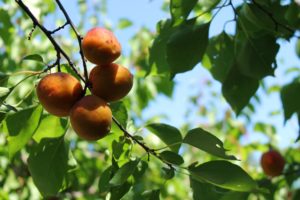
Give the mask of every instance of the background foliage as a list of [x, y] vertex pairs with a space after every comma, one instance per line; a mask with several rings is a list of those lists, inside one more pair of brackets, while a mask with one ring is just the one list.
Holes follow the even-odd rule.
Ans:
[[[200, 199], [220, 200], [233, 199], [299, 199], [299, 178], [300, 168], [299, 143], [296, 144], [298, 129], [293, 129], [295, 137], [285, 148], [279, 148], [278, 136], [278, 124], [291, 120], [295, 122], [300, 114], [299, 67], [287, 66], [278, 61], [278, 53], [288, 41], [296, 46], [293, 51], [300, 57], [300, 8], [296, 1], [262, 0], [243, 1], [217, 0], [174, 0], [162, 2], [162, 10], [169, 18], [157, 22], [156, 31], [145, 26], [135, 30], [130, 41], [130, 49], [124, 49], [125, 54], [118, 62], [128, 66], [134, 75], [134, 87], [130, 94], [123, 101], [111, 104], [113, 114], [133, 137], [149, 148], [148, 152], [120, 130], [118, 126], [114, 125], [111, 134], [97, 142], [87, 142], [78, 138], [71, 129], [67, 118], [57, 118], [46, 113], [39, 104], [35, 92], [35, 86], [44, 70], [56, 60], [57, 53], [47, 38], [37, 27], [34, 31], [32, 22], [15, 1], [2, 0], [0, 10], [0, 121], [1, 125], [0, 144], [0, 199], [38, 199], [42, 196], [47, 199]], [[145, 114], [156, 100], [162, 95], [173, 100], [176, 88], [180, 87], [176, 79], [181, 76], [192, 77], [197, 67], [205, 70], [212, 75], [201, 82], [201, 86], [194, 84], [190, 88], [202, 88], [188, 94], [188, 103], [182, 106], [186, 111], [184, 124], [170, 124], [168, 119], [173, 116], [155, 115], [146, 120]], [[106, 0], [85, 1], [77, 0], [75, 10], [66, 10], [80, 16], [75, 25], [83, 35], [90, 27], [101, 25], [122, 33], [134, 25], [134, 21], [122, 17], [114, 26], [110, 24]], [[63, 25], [65, 21], [55, 1], [36, 1], [24, 1], [43, 25], [51, 30]], [[270, 146], [281, 151], [286, 161], [284, 175], [271, 179], [263, 174], [258, 162], [261, 153], [268, 150]], [[55, 38], [72, 59], [82, 72], [76, 37], [69, 26], [54, 34]], [[269, 118], [284, 116], [284, 120], [271, 123], [266, 119], [258, 122], [254, 116], [262, 107], [261, 103], [263, 99], [276, 94], [282, 105], [271, 107]], [[210, 31], [215, 26], [214, 21], [223, 9], [229, 9], [231, 14], [227, 21], [221, 25], [222, 32], [211, 37]], [[253, 131], [261, 133], [254, 142], [243, 142]], [[73, 72], [65, 60], [61, 59], [62, 71]], [[276, 80], [285, 79], [284, 84], [272, 84], [268, 81], [270, 77]], [[234, 31], [228, 31], [227, 26], [233, 26]], [[216, 84], [220, 85], [220, 90], [216, 90]], [[277, 70], [285, 73], [276, 74]], [[198, 120], [191, 120], [196, 116]]]

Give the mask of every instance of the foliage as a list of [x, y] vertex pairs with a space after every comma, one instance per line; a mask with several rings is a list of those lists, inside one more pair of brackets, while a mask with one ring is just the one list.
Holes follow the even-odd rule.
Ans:
[[[116, 26], [107, 28], [118, 31], [134, 30], [127, 55], [117, 61], [127, 64], [134, 75], [134, 85], [130, 94], [121, 101], [110, 104], [115, 120], [110, 134], [97, 142], [87, 142], [77, 137], [72, 129], [68, 118], [58, 118], [49, 114], [40, 106], [35, 93], [35, 85], [44, 74], [59, 70], [71, 73], [79, 79], [83, 85], [87, 84], [85, 70], [90, 69], [78, 53], [80, 49], [76, 39], [90, 27], [109, 23], [102, 17], [107, 15], [106, 0], [86, 1], [79, 0], [71, 3], [75, 5], [73, 12], [79, 14], [79, 19], [66, 23], [59, 0], [24, 2], [30, 11], [21, 6], [23, 0], [11, 1], [2, 0], [0, 4], [0, 120], [0, 199], [104, 199], [210, 199], [214, 200], [239, 199], [298, 199], [300, 189], [298, 184], [300, 169], [299, 147], [298, 142], [281, 151], [286, 161], [284, 173], [279, 177], [271, 178], [264, 175], [258, 163], [252, 162], [270, 147], [279, 148], [275, 139], [278, 132], [277, 124], [256, 120], [254, 115], [260, 111], [260, 102], [266, 95], [277, 94], [282, 104], [282, 110], [272, 106], [273, 115], [281, 114], [284, 118], [281, 123], [298, 118], [300, 122], [299, 69], [283, 65], [278, 59], [278, 55], [285, 41], [291, 41], [295, 46], [294, 53], [300, 57], [300, 5], [295, 1], [265, 0], [238, 1], [224, 0], [171, 0], [163, 3], [163, 7], [170, 18], [157, 21], [156, 31], [144, 26], [138, 30], [130, 28], [136, 23], [122, 16]], [[186, 111], [186, 120], [184, 124], [171, 125], [165, 116], [157, 115], [145, 120], [144, 115], [154, 102], [163, 95], [171, 100], [179, 85], [175, 80], [186, 73], [191, 77], [196, 68], [207, 69], [211, 76], [195, 94], [188, 93], [189, 105], [181, 105]], [[232, 17], [222, 26], [220, 34], [211, 36], [210, 32], [214, 27], [218, 16], [226, 8]], [[267, 138], [267, 143], [257, 142], [242, 143], [243, 139], [253, 130], [262, 133], [260, 138]], [[287, 83], [275, 85], [268, 85], [267, 78], [284, 79]], [[276, 70], [286, 67], [284, 77], [277, 77]], [[194, 112], [200, 121], [196, 123], [189, 120]], [[234, 24], [234, 30], [230, 31], [225, 27], [230, 23]], [[55, 27], [48, 28], [49, 21], [55, 21]], [[215, 92], [215, 84], [219, 84], [221, 93]], [[29, 15], [29, 11], [35, 14], [36, 21]], [[72, 11], [66, 6], [67, 13]], [[202, 95], [208, 99], [202, 101]]]

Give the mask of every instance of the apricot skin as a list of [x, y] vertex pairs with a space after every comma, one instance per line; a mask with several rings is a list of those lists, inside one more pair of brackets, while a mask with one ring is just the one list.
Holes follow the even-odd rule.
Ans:
[[106, 136], [110, 132], [112, 120], [112, 113], [109, 107], [105, 101], [98, 97], [93, 95], [89, 95], [84, 97], [75, 104], [71, 111], [70, 115], [70, 119], [72, 127], [79, 137], [86, 140], [93, 141], [98, 140]]
[[82, 45], [83, 52], [88, 61], [98, 65], [111, 63], [119, 57], [121, 53], [121, 46], [117, 39], [112, 32], [104, 28], [97, 27], [88, 31], [85, 37], [83, 38]]
[[92, 94], [102, 98], [107, 101], [110, 102], [119, 100], [127, 95], [131, 89], [133, 85], [133, 77], [129, 70], [122, 66], [114, 63], [110, 63], [112, 64], [98, 66], [94, 67], [91, 71], [89, 76], [89, 80], [92, 85], [92, 91], [91, 89]]
[[61, 72], [57, 72], [55, 73], [49, 74], [42, 78], [38, 84], [36, 90], [38, 98], [44, 109], [48, 111], [49, 113], [59, 117], [63, 117], [68, 116], [72, 107], [81, 97], [83, 93], [82, 87], [80, 83], [76, 78], [69, 74]]
[[284, 168], [285, 162], [284, 158], [282, 157], [280, 153], [274, 150], [270, 150], [270, 151], [263, 153], [262, 157], [261, 158], [261, 165], [263, 170], [265, 174], [271, 177], [273, 177], [281, 175]]

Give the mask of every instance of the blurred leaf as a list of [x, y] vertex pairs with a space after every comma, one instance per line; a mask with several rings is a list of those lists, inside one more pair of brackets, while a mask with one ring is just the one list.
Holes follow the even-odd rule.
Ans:
[[218, 186], [222, 188], [229, 189], [235, 191], [248, 192], [252, 191], [253, 192], [258, 190], [258, 187], [256, 183], [242, 168], [227, 161], [223, 161], [211, 161], [197, 166], [193, 165], [190, 166], [189, 169], [192, 178], [199, 181], [205, 181], [214, 185]]
[[170, 71], [172, 77], [178, 73], [179, 73], [191, 70], [196, 64], [200, 62], [205, 52], [208, 42], [208, 37], [209, 23], [205, 24], [197, 24], [195, 19], [191, 19], [178, 27], [172, 34], [169, 39], [167, 43], [166, 56], [167, 61], [170, 67]]
[[224, 32], [210, 39], [209, 42], [208, 47], [206, 51], [206, 55], [203, 59], [202, 63], [205, 67], [209, 69], [214, 78], [219, 81], [222, 82], [224, 81], [232, 66], [234, 61], [234, 46], [233, 39], [228, 35]]
[[6, 100], [5, 99], [8, 95], [10, 93], [10, 89], [5, 87], [0, 87], [0, 101]]
[[163, 176], [166, 180], [172, 179], [175, 175], [175, 169], [171, 168], [167, 168], [163, 167], [162, 169], [164, 173]]
[[65, 145], [63, 136], [62, 138], [46, 139], [42, 139], [40, 143], [31, 151], [28, 160], [28, 167], [34, 182], [37, 187], [43, 196], [48, 196], [57, 194], [62, 187], [65, 178], [67, 174], [68, 164], [68, 147]]
[[8, 12], [8, 11], [4, 9], [1, 6], [0, 11], [0, 20], [1, 18], [0, 25], [0, 37], [4, 43], [5, 45], [10, 46], [10, 45], [12, 41], [12, 36], [13, 36], [12, 32], [13, 28], [12, 30], [13, 25], [11, 21], [11, 17]]
[[125, 18], [121, 18], [118, 23], [117, 27], [120, 29], [124, 29], [129, 27], [133, 25], [132, 21], [129, 20]]
[[32, 55], [28, 55], [24, 57], [23, 57], [21, 61], [30, 60], [40, 62], [40, 63], [44, 63], [42, 56], [38, 54], [30, 54]]
[[0, 110], [0, 126], [5, 117], [7, 113], [5, 112], [1, 112]]
[[133, 161], [130, 161], [126, 163], [115, 173], [113, 177], [109, 182], [112, 186], [119, 186], [125, 183], [128, 178], [133, 174], [136, 169], [137, 166], [140, 160], [138, 159], [137, 159]]
[[110, 104], [110, 107], [115, 118], [119, 121], [121, 125], [125, 128], [127, 127], [128, 116], [126, 107], [123, 102], [119, 101], [121, 102], [114, 102]]
[[8, 82], [9, 76], [8, 75], [1, 72], [0, 73], [0, 87], [5, 87], [7, 84], [7, 80]]
[[101, 196], [105, 196], [109, 191], [111, 187], [109, 183], [110, 180], [113, 174], [112, 167], [110, 166], [101, 173], [98, 185], [99, 192]]
[[25, 109], [7, 116], [5, 120], [5, 124], [6, 130], [9, 134], [8, 139], [8, 145], [9, 157], [12, 158], [15, 154], [17, 152], [23, 148], [35, 132], [37, 130], [40, 120], [43, 108], [41, 106], [37, 106], [31, 108]]
[[281, 99], [284, 111], [284, 113], [285, 121], [289, 119], [294, 113], [299, 112], [300, 112], [300, 103], [299, 105], [300, 99], [300, 93], [299, 95], [300, 87], [300, 83], [299, 81], [295, 81], [285, 86], [281, 89]]
[[218, 157], [225, 159], [233, 160], [237, 160], [234, 156], [226, 155], [226, 151], [227, 151], [223, 146], [223, 142], [218, 139], [217, 137], [210, 133], [200, 128], [196, 128], [189, 131], [183, 140], [184, 143], [191, 145], [204, 151]]
[[196, 180], [194, 180], [190, 175], [190, 186], [193, 192], [193, 199], [196, 200], [215, 200], [219, 200], [222, 195], [222, 193], [221, 192], [217, 192], [217, 187], [211, 184], [204, 182]]
[[149, 190], [142, 193], [142, 197], [146, 200], [159, 200], [160, 198], [160, 190], [151, 190], [149, 191]]
[[298, 39], [296, 43], [296, 53], [299, 58], [300, 58], [300, 39]]
[[236, 200], [234, 199], [239, 200], [248, 200], [249, 193], [241, 192], [235, 192], [232, 191], [228, 192], [218, 200]]
[[52, 115], [48, 115], [46, 116], [45, 116], [41, 119], [40, 124], [38, 128], [33, 136], [33, 139], [38, 143], [44, 138], [55, 138], [60, 137], [66, 132], [68, 124], [68, 122], [66, 119], [57, 117]]
[[169, 163], [177, 165], [180, 165], [184, 163], [184, 161], [182, 157], [176, 153], [175, 153], [171, 151], [164, 151], [159, 154], [163, 159]]
[[295, 29], [300, 28], [300, 5], [298, 5], [294, 0], [289, 6], [288, 4], [288, 8], [284, 16], [287, 21], [288, 21], [291, 26], [295, 28]]
[[171, 150], [177, 153], [178, 152], [181, 145], [182, 140], [182, 136], [179, 130], [176, 128], [172, 126], [165, 124], [154, 123], [146, 126], [147, 129], [158, 137], [167, 145], [168, 145]]
[[172, 20], [174, 23], [174, 25], [180, 24], [182, 22], [187, 19], [188, 16], [194, 7], [197, 3], [197, 0], [171, 0], [170, 5], [170, 13], [171, 11]]
[[237, 67], [233, 66], [230, 71], [228, 75], [224, 81], [222, 87], [222, 91], [223, 95], [227, 101], [235, 112], [238, 115], [241, 111], [249, 102], [251, 98], [256, 92], [259, 86], [259, 80], [255, 79], [242, 75], [237, 68]]
[[80, 81], [81, 79], [79, 77], [70, 66], [69, 64], [62, 64], [60, 65], [61, 71], [62, 72], [67, 73], [72, 75], [73, 76], [78, 80]]
[[123, 183], [122, 185], [115, 187], [114, 186], [111, 190], [111, 196], [110, 200], [119, 200], [130, 190], [131, 186], [132, 185], [128, 182]]

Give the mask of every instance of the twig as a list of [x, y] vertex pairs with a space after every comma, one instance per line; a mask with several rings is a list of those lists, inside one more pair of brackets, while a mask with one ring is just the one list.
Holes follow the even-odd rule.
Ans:
[[46, 29], [43, 25], [41, 25], [37, 19], [33, 14], [29, 8], [24, 4], [22, 0], [15, 0], [16, 2], [31, 19], [33, 21], [34, 25], [39, 27], [42, 31], [45, 34], [52, 44], [54, 48], [57, 52], [60, 52], [67, 61], [72, 69], [84, 83], [86, 83], [85, 79], [80, 75], [76, 68], [74, 64], [68, 56], [66, 52], [62, 49], [52, 36], [50, 31]]
[[63, 13], [67, 21], [66, 23], [70, 24], [70, 25], [74, 32], [77, 38], [79, 46], [79, 51], [83, 65], [85, 80], [86, 80], [85, 85], [84, 92], [89, 87], [88, 74], [87, 67], [83, 52], [82, 47], [82, 37], [77, 30], [74, 25], [68, 14], [63, 6], [60, 1], [61, 0], [56, 0], [56, 2], [58, 5], [60, 9]]
[[65, 29], [63, 28], [69, 24], [67, 23], [66, 21], [63, 25], [51, 31], [50, 30], [50, 34], [53, 34], [61, 30], [61, 29]]

